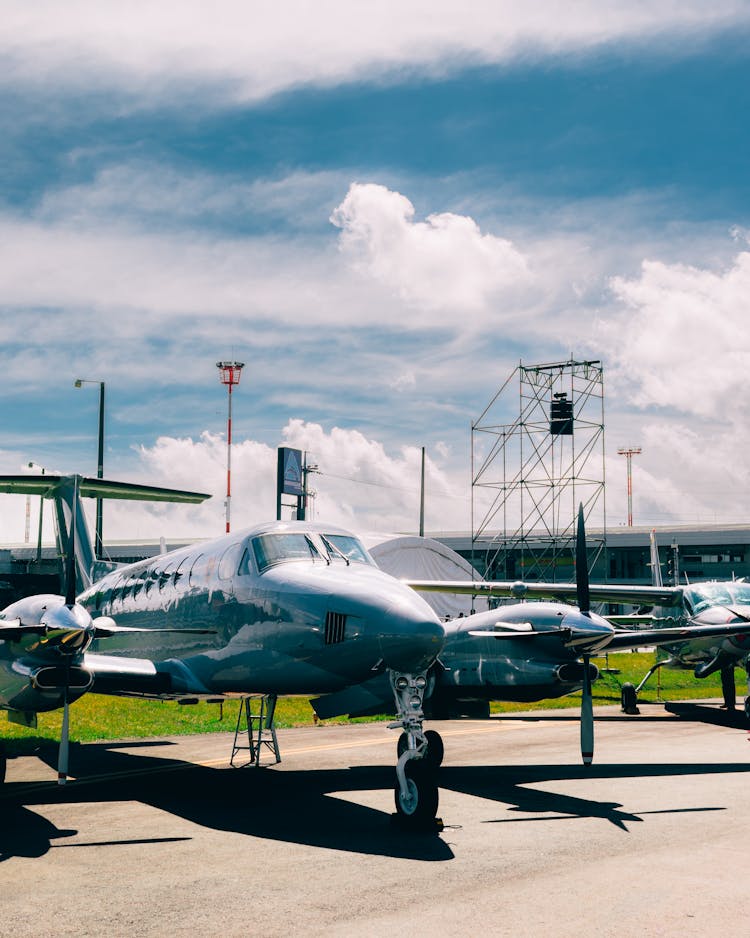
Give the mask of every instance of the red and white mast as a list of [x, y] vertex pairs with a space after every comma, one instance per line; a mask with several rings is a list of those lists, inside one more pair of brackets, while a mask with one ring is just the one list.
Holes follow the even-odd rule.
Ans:
[[228, 393], [227, 451], [227, 491], [225, 504], [226, 508], [226, 533], [230, 533], [231, 497], [231, 456], [232, 434], [232, 390], [234, 386], [239, 384], [241, 373], [244, 363], [235, 361], [217, 362], [216, 365], [220, 372], [220, 382], [227, 387]]

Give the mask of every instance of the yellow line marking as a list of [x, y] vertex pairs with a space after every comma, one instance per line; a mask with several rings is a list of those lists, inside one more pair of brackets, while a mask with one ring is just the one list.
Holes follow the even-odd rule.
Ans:
[[[101, 773], [80, 778], [69, 776], [67, 781], [77, 787], [104, 781], [112, 781], [136, 776], [189, 769], [193, 767], [212, 767], [230, 764], [226, 756], [224, 758], [162, 764], [157, 766], [126, 770], [112, 773]], [[283, 753], [284, 757], [307, 753], [358, 748], [381, 745], [391, 745], [396, 737], [385, 734], [361, 740], [354, 740], [284, 749]], [[521, 728], [522, 722], [494, 722], [489, 724], [485, 721], [473, 722], [464, 729], [441, 731], [441, 737], [446, 738], [464, 736], [480, 733], [486, 734], [513, 728]], [[47, 790], [53, 786], [57, 788], [56, 780], [42, 782], [18, 783], [25, 794], [40, 790]], [[0, 801], [13, 796], [0, 792]]]

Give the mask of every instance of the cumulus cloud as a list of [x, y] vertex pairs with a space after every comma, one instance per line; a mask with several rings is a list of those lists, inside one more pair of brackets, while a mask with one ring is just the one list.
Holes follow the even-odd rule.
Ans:
[[673, 409], [702, 418], [731, 419], [747, 413], [746, 394], [747, 378], [750, 373], [750, 335], [747, 328], [750, 290], [750, 252], [740, 252], [728, 268], [717, 271], [685, 265], [645, 261], [638, 278], [615, 277], [611, 282], [612, 292], [621, 305], [612, 317], [600, 326], [597, 342], [615, 365], [614, 378], [630, 389], [634, 403], [643, 407], [655, 406]]
[[[400, 447], [393, 453], [383, 443], [356, 430], [333, 427], [329, 432], [319, 425], [294, 418], [282, 429], [282, 444], [308, 452], [318, 471], [310, 477], [314, 495], [308, 517], [361, 531], [414, 533], [418, 531], [421, 453], [417, 447]], [[227, 456], [226, 437], [205, 431], [198, 438], [162, 436], [151, 446], [140, 446], [135, 453], [137, 458], [124, 480], [207, 493], [212, 497], [199, 506], [107, 501], [105, 505], [104, 541], [133, 538], [151, 539], [164, 536], [170, 539], [217, 536], [223, 533], [225, 521], [226, 466]], [[276, 518], [276, 449], [251, 439], [238, 439], [232, 446], [232, 528], [236, 530]], [[467, 493], [460, 488], [466, 481], [441, 468], [428, 456], [426, 463], [426, 524], [431, 530], [466, 528], [468, 516]], [[6, 525], [3, 541], [22, 541], [25, 501], [18, 496], [0, 496]], [[19, 472], [14, 453], [0, 453], [0, 466], [11, 472]], [[34, 506], [32, 528], [35, 533], [38, 514]], [[284, 508], [284, 518], [291, 517], [291, 509]], [[51, 537], [51, 526], [45, 536]]]
[[326, 0], [313, 4], [299, 0], [280, 5], [221, 0], [209, 6], [197, 0], [167, 0], [156, 5], [145, 0], [131, 0], [126, 9], [85, 0], [70, 0], [63, 6], [51, 0], [30, 4], [21, 0], [8, 0], [3, 6], [3, 28], [0, 51], [4, 56], [6, 81], [32, 81], [43, 85], [87, 87], [95, 79], [97, 88], [120, 89], [144, 99], [172, 93], [186, 85], [236, 99], [257, 99], [303, 83], [329, 84], [410, 69], [441, 74], [466, 62], [497, 63], [523, 56], [591, 50], [613, 42], [662, 39], [674, 46], [675, 36], [700, 39], [716, 31], [749, 22], [748, 7], [739, 0], [719, 0], [709, 5], [697, 0], [658, 3], [582, 0], [566, 6], [564, 17], [556, 0], [473, 3], [469, 17], [464, 4], [448, 1], [414, 0], [408, 4], [385, 0], [364, 10], [345, 0]]
[[425, 311], [482, 312], [499, 292], [528, 283], [528, 272], [525, 258], [510, 241], [488, 234], [483, 234], [473, 219], [451, 213], [431, 214], [422, 222], [414, 220], [415, 210], [408, 198], [381, 185], [354, 183], [331, 217], [332, 223], [341, 228], [340, 245], [359, 269], [386, 286], [411, 306]]

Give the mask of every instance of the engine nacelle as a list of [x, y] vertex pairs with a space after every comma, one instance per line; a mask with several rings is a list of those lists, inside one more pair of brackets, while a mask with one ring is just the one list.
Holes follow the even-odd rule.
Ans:
[[42, 712], [54, 710], [63, 706], [65, 699], [65, 687], [67, 682], [68, 690], [67, 695], [69, 702], [73, 702], [89, 690], [93, 682], [93, 675], [80, 665], [50, 664], [41, 664], [37, 661], [32, 662], [26, 659], [0, 661], [0, 693], [10, 709], [31, 712]]

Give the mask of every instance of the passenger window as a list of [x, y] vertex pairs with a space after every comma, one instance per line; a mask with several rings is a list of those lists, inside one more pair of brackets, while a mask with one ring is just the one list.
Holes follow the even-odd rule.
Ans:
[[229, 547], [222, 556], [219, 564], [218, 575], [220, 580], [228, 580], [234, 577], [237, 572], [239, 563], [240, 555], [243, 545], [241, 544], [235, 544]]
[[145, 577], [145, 591], [147, 595], [151, 592], [153, 586], [158, 577], [158, 573], [152, 569], [146, 572]]
[[183, 590], [187, 589], [191, 561], [191, 557], [185, 557], [180, 563], [176, 570], [174, 575], [175, 587], [179, 590]]
[[166, 565], [159, 575], [159, 587], [160, 591], [163, 591], [170, 581], [177, 565], [177, 561], [172, 560], [166, 564]]
[[199, 554], [195, 559], [190, 570], [189, 581], [191, 587], [200, 587], [205, 585], [208, 574], [209, 558], [205, 555]]

